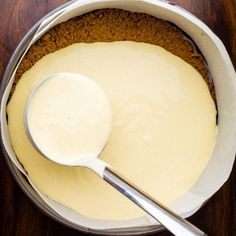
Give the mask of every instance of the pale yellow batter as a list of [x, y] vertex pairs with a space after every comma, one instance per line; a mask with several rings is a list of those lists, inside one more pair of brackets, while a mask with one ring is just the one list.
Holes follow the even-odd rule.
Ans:
[[201, 174], [210, 158], [216, 141], [217, 132], [216, 121], [216, 109], [207, 87], [201, 76], [192, 66], [160, 47], [153, 45], [126, 41], [109, 43], [75, 44], [44, 57], [22, 76], [10, 101], [7, 108], [10, 134], [13, 147], [18, 157], [34, 183], [39, 189], [51, 198], [73, 209], [86, 216], [98, 219], [123, 220], [141, 216], [143, 212], [89, 170], [81, 168], [64, 167], [53, 163], [40, 156], [33, 148], [25, 135], [23, 123], [23, 113], [26, 100], [34, 85], [40, 80], [53, 73], [62, 71], [80, 73], [94, 80], [103, 88], [111, 103], [113, 116], [113, 126], [108, 143], [101, 156], [101, 157], [123, 175], [157, 199], [167, 205], [175, 201], [191, 188]]

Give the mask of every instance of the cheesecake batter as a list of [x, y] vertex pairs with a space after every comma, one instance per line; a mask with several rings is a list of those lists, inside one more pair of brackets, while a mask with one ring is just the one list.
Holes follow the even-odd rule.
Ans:
[[216, 109], [207, 86], [201, 76], [191, 65], [160, 47], [155, 45], [125, 41], [121, 42], [81, 44], [75, 44], [48, 55], [40, 60], [22, 76], [10, 101], [7, 108], [10, 134], [12, 145], [20, 161], [23, 165], [31, 179], [38, 188], [49, 197], [85, 216], [98, 219], [125, 220], [141, 216], [146, 214], [89, 170], [83, 168], [61, 166], [47, 160], [37, 153], [28, 140], [24, 132], [23, 113], [26, 101], [33, 87], [43, 78], [57, 72], [74, 72], [87, 76], [97, 82], [103, 89], [107, 95], [112, 108], [113, 120], [111, 133], [107, 144], [101, 155], [101, 159], [107, 162], [123, 175], [152, 196], [167, 205], [175, 201], [190, 189], [197, 180], [207, 164], [213, 151], [217, 136], [216, 115]]

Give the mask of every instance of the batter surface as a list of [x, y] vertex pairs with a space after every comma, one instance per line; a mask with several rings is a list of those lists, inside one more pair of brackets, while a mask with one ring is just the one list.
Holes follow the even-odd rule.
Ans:
[[167, 205], [175, 201], [191, 188], [201, 174], [210, 158], [216, 141], [217, 134], [215, 105], [206, 84], [199, 73], [192, 66], [160, 47], [149, 44], [124, 41], [109, 43], [75, 44], [44, 57], [22, 76], [10, 101], [7, 108], [10, 134], [13, 147], [18, 157], [34, 183], [41, 191], [51, 198], [73, 209], [86, 216], [98, 219], [121, 220], [142, 216], [143, 212], [89, 170], [81, 168], [64, 167], [51, 162], [40, 156], [30, 144], [24, 132], [23, 119], [23, 112], [27, 98], [35, 84], [42, 79], [54, 73], [62, 71], [80, 73], [96, 81], [104, 90], [110, 100], [113, 116], [113, 127], [107, 144], [102, 154], [101, 158], [110, 164], [123, 175], [157, 199]]

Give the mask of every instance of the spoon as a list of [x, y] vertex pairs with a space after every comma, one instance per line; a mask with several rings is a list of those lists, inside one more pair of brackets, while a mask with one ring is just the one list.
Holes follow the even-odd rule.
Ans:
[[175, 235], [180, 236], [189, 236], [206, 235], [205, 233], [165, 206], [119, 175], [113, 168], [103, 161], [98, 158], [107, 143], [111, 129], [111, 110], [109, 102], [103, 90], [92, 80], [79, 74], [61, 72], [50, 76], [41, 81], [32, 91], [27, 101], [24, 116], [25, 131], [29, 140], [38, 152], [48, 159], [56, 163], [67, 166], [80, 166], [89, 168], [99, 176], [151, 216]]

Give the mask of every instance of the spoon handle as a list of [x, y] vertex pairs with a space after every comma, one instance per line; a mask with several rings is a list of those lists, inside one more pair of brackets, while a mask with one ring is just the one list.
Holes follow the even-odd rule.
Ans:
[[149, 196], [120, 176], [110, 168], [106, 167], [103, 175], [103, 179], [111, 185], [121, 193], [141, 208], [155, 219], [164, 226], [171, 232], [175, 235], [180, 236], [191, 236], [208, 235], [184, 219]]

